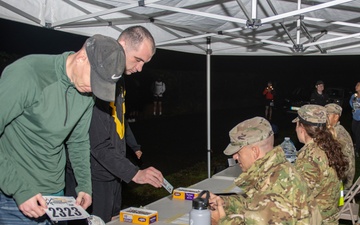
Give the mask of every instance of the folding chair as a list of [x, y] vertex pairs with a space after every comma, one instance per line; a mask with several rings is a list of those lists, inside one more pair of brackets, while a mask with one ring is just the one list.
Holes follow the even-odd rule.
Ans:
[[360, 177], [358, 177], [356, 181], [347, 192], [344, 198], [344, 205], [340, 208], [339, 215], [339, 219], [347, 220], [351, 220], [353, 225], [355, 225], [359, 219], [358, 212], [359, 214], [359, 206], [360, 205], [355, 202], [355, 197], [359, 192], [360, 194]]

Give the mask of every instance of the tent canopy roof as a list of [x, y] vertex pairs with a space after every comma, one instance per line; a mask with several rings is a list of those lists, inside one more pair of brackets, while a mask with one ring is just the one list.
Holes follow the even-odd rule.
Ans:
[[149, 29], [154, 36], [158, 48], [169, 50], [199, 54], [228, 55], [358, 55], [360, 51], [360, 0], [263, 0], [259, 1], [255, 0], [143, 0], [139, 1], [131, 0], [27, 0], [20, 1], [7, 0], [0, 0], [0, 17], [6, 19], [82, 35], [89, 36], [99, 33], [116, 38], [127, 27], [133, 25], [141, 25]]

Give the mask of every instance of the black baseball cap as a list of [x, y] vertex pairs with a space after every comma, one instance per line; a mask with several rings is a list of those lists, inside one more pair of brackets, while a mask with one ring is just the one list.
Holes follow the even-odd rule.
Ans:
[[321, 80], [318, 80], [316, 83], [316, 85], [324, 84], [325, 83]]
[[123, 49], [121, 45], [114, 39], [110, 37], [97, 34], [87, 39], [85, 43], [87, 56], [91, 66], [90, 81], [91, 79], [91, 88], [94, 95], [99, 98], [105, 101], [115, 101], [116, 82], [121, 78], [125, 68], [125, 54]]

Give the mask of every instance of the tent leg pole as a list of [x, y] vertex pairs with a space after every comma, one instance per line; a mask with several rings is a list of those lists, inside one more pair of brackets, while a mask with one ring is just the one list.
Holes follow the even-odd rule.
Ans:
[[210, 92], [211, 88], [210, 83], [211, 85], [210, 67], [210, 62], [212, 50], [211, 49], [211, 38], [209, 37], [207, 37], [207, 52], [206, 56], [207, 62], [206, 61], [207, 69], [206, 67], [207, 75], [207, 122], [207, 156], [208, 174], [208, 178], [212, 177], [211, 176], [211, 122], [210, 124], [211, 118], [211, 97]]

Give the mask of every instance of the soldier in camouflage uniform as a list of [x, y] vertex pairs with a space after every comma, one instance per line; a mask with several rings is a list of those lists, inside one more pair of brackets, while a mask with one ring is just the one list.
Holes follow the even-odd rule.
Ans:
[[332, 132], [334, 137], [342, 144], [342, 149], [343, 153], [348, 160], [349, 164], [349, 168], [348, 169], [345, 173], [346, 177], [344, 181], [344, 189], [348, 189], [352, 186], [355, 174], [355, 160], [354, 147], [351, 136], [347, 130], [341, 125], [339, 120], [341, 116], [342, 111], [342, 107], [336, 104], [332, 103], [325, 105], [326, 110], [328, 115], [328, 127]]
[[296, 131], [299, 141], [304, 144], [298, 153], [295, 165], [296, 169], [302, 174], [316, 201], [323, 219], [323, 224], [338, 224], [338, 203], [340, 195], [340, 187], [341, 181], [345, 176], [345, 172], [348, 166], [348, 163], [341, 149], [341, 144], [335, 140], [326, 126], [327, 119], [327, 115], [325, 107], [317, 105], [303, 105], [298, 111], [298, 117], [292, 121], [296, 124]]
[[[295, 169], [286, 159], [283, 151], [280, 146], [273, 148], [274, 142], [274, 135], [270, 124], [265, 118], [259, 117], [255, 117], [238, 124], [229, 133], [231, 142], [224, 152], [227, 155], [232, 155], [234, 159], [238, 161], [242, 171], [239, 177], [235, 180], [235, 184], [241, 188], [246, 195], [218, 196], [211, 193], [210, 201], [212, 221], [212, 225], [219, 224], [224, 225], [247, 224], [265, 225], [272, 224], [285, 224], [290, 225], [301, 224], [321, 224], [321, 217], [317, 209], [316, 204], [306, 184], [299, 173]], [[312, 215], [318, 215], [318, 218]]]

